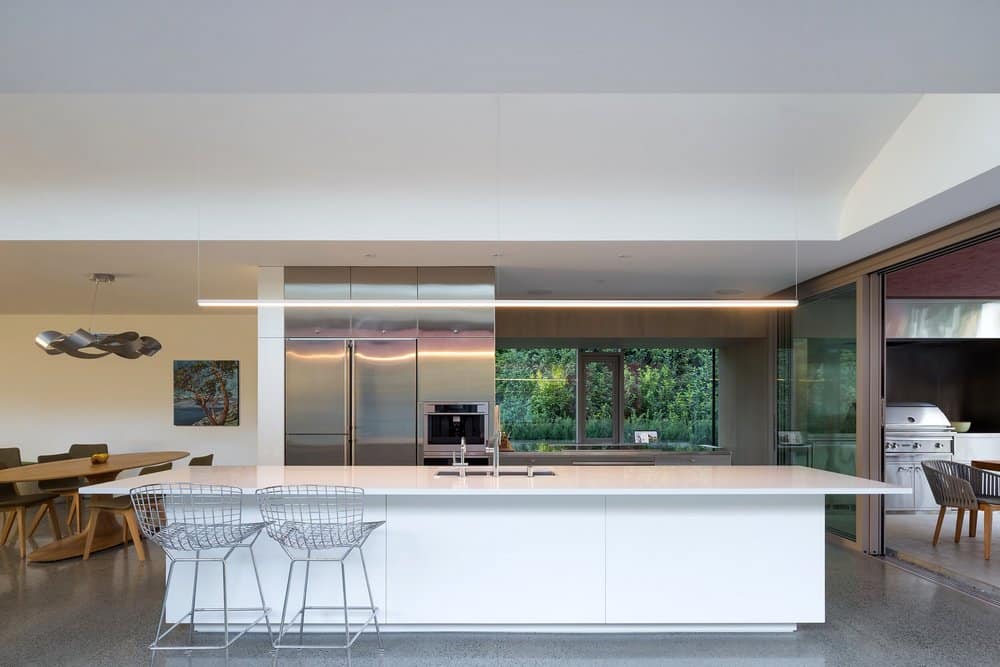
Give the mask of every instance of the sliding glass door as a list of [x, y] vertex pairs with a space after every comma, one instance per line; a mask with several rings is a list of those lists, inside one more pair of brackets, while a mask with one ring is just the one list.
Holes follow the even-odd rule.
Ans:
[[[850, 475], [856, 475], [858, 446], [857, 427], [857, 290], [853, 283], [804, 302], [796, 309], [783, 317], [783, 324], [779, 329], [777, 388], [778, 463], [788, 465], [803, 465]], [[848, 539], [856, 539], [856, 497], [852, 495], [831, 495], [826, 498], [827, 528]]]

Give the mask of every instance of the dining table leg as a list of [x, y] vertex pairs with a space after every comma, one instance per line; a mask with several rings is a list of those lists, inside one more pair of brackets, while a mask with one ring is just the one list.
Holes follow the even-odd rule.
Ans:
[[[79, 532], [63, 539], [57, 539], [34, 550], [28, 556], [29, 562], [50, 562], [83, 556], [87, 536], [87, 532]], [[98, 518], [91, 547], [91, 553], [114, 547], [122, 544], [122, 526], [110, 512], [102, 512]], [[88, 485], [111, 481], [117, 477], [118, 473], [111, 473], [86, 477]]]
[[6, 545], [14, 523], [15, 515], [14, 510], [6, 512], [2, 533], [0, 533], [0, 546]]

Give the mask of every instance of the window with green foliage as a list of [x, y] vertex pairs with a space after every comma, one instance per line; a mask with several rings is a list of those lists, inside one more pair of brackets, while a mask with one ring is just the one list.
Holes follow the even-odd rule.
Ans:
[[[633, 444], [635, 431], [656, 431], [661, 446], [711, 445], [716, 443], [717, 404], [716, 354], [713, 348], [629, 348], [600, 351], [620, 353], [622, 361], [622, 444]], [[496, 358], [496, 397], [501, 410], [501, 422], [514, 446], [547, 443], [577, 442], [578, 437], [577, 401], [578, 381], [578, 350], [571, 348], [497, 349]], [[585, 398], [586, 419], [584, 427], [588, 438], [607, 437], [612, 430], [613, 391], [611, 377], [591, 370], [589, 376], [589, 389]]]
[[715, 350], [703, 348], [634, 348], [624, 350], [624, 443], [634, 443], [634, 431], [656, 431], [661, 442], [697, 445], [715, 444], [716, 403]]
[[577, 350], [572, 348], [540, 348], [536, 349], [496, 349], [496, 400], [501, 409], [501, 423], [512, 442], [574, 442], [576, 438], [576, 416]]

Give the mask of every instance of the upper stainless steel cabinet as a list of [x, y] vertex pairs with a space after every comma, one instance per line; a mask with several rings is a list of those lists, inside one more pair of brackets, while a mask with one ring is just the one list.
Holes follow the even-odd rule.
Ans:
[[[346, 267], [285, 267], [285, 278], [284, 295], [286, 299], [349, 299], [351, 295], [350, 269]], [[331, 338], [336, 337], [349, 337], [351, 333], [351, 310], [344, 308], [322, 308], [312, 309], [286, 308], [285, 313], [285, 336], [292, 338], [315, 337]]]
[[[450, 299], [475, 300], [492, 300], [494, 295], [495, 272], [493, 267], [420, 267], [418, 273], [419, 286], [418, 295], [421, 300]], [[424, 338], [473, 337], [492, 337], [494, 333], [494, 308], [436, 309], [423, 308], [419, 313], [419, 337]]]
[[[417, 279], [417, 269], [413, 267], [351, 267], [351, 296], [352, 300], [397, 301], [415, 300], [418, 296]], [[358, 338], [412, 338], [417, 336], [417, 309], [398, 306], [387, 303], [387, 308], [353, 308], [353, 337]]]

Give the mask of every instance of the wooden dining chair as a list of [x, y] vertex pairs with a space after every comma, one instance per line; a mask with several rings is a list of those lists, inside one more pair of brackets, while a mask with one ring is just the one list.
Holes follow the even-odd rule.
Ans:
[[[29, 508], [38, 506], [39, 510], [34, 523], [40, 522], [41, 517], [48, 514], [55, 540], [63, 538], [53, 502], [58, 496], [52, 493], [43, 493], [20, 495], [14, 483], [0, 483], [0, 512], [5, 514], [3, 529], [0, 535], [0, 546], [5, 545], [8, 540], [15, 521], [18, 529], [20, 558], [24, 559], [27, 555], [27, 540], [28, 534], [25, 516], [25, 511]], [[11, 467], [0, 461], [0, 469]]]
[[207, 455], [196, 457], [192, 457], [189, 461], [189, 466], [212, 466], [214, 458], [214, 454], [207, 454]]
[[957, 510], [954, 538], [955, 543], [960, 542], [964, 515], [966, 511], [970, 512], [970, 521], [969, 532], [971, 537], [975, 536], [978, 511], [984, 511], [984, 560], [991, 560], [992, 516], [995, 511], [1000, 512], [1000, 476], [956, 462], [936, 460], [922, 462], [922, 468], [936, 502], [941, 505], [931, 545], [937, 545], [942, 525], [947, 508], [951, 507]]
[[93, 443], [91, 444], [72, 444], [70, 447], [68, 452], [72, 458], [86, 458], [96, 453], [109, 453], [108, 445], [105, 443]]
[[[81, 528], [79, 488], [85, 483], [80, 477], [70, 477], [49, 480], [42, 480], [37, 483], [40, 490], [47, 493], [53, 493], [66, 499], [67, 510], [66, 521], [67, 528], [71, 528], [75, 519], [77, 534]], [[45, 463], [68, 460], [77, 458], [68, 453], [41, 455], [37, 457], [38, 463]], [[29, 537], [33, 535], [38, 523], [34, 521], [29, 532]]]
[[[146, 561], [145, 549], [142, 543], [141, 534], [130, 496], [92, 496], [89, 504], [90, 512], [86, 529], [86, 536], [83, 555], [83, 560], [88, 560], [92, 548], [97, 526], [98, 518], [101, 512], [108, 512], [122, 517], [123, 521], [122, 540], [126, 549], [130, 537], [135, 547], [139, 561]], [[139, 476], [172, 470], [172, 463], [168, 462], [160, 465], [149, 466], [140, 470]]]

